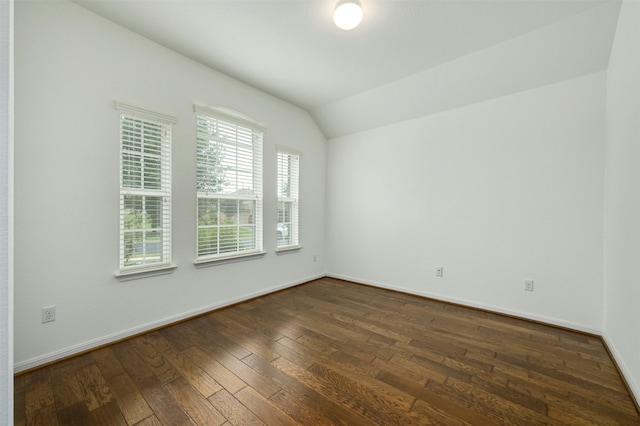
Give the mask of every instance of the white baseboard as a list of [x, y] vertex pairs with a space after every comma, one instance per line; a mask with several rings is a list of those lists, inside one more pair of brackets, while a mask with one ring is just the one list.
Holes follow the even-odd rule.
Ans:
[[613, 358], [630, 391], [632, 398], [634, 398], [637, 407], [640, 407], [640, 388], [638, 383], [633, 380], [633, 376], [627, 367], [616, 348], [612, 340], [607, 335], [606, 330], [602, 334], [602, 338], [609, 352]]
[[209, 312], [214, 310], [219, 309], [261, 296], [311, 281], [326, 276], [324, 273], [316, 276], [311, 276], [304, 279], [273, 287], [220, 303], [206, 306], [145, 324], [75, 345], [53, 352], [14, 364], [14, 373], [18, 373], [50, 363], [106, 345], [140, 334], [156, 329]]
[[420, 292], [410, 289], [337, 274], [321, 274], [316, 276], [311, 276], [304, 279], [273, 287], [218, 304], [210, 305], [135, 327], [92, 340], [41, 356], [14, 364], [14, 373], [18, 373], [50, 363], [140, 334], [218, 309], [308, 282], [325, 276], [348, 281], [425, 297], [429, 298], [522, 318], [596, 335], [601, 336], [626, 381], [635, 400], [640, 407], [640, 387], [634, 381], [613, 343], [604, 331], [589, 328], [570, 322], [508, 310], [461, 299], [451, 298], [425, 292]]
[[391, 285], [383, 283], [360, 279], [337, 274], [329, 274], [326, 276], [335, 278], [395, 291], [411, 294], [445, 302], [466, 306], [483, 310], [534, 321], [581, 332], [601, 336], [603, 330], [586, 327], [580, 324], [549, 317], [534, 315], [530, 313], [509, 310], [504, 308], [480, 303], [464, 299], [453, 298], [427, 292], [418, 291], [404, 287]]

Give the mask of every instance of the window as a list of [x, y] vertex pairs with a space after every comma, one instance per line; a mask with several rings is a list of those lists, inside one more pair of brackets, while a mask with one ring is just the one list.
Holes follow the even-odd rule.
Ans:
[[277, 183], [278, 205], [277, 234], [277, 249], [297, 248], [299, 244], [298, 231], [298, 198], [299, 164], [299, 155], [284, 150], [278, 149], [277, 156]]
[[262, 213], [263, 209], [262, 188], [262, 153], [263, 131], [259, 125], [247, 118], [229, 110], [196, 106], [197, 126], [197, 254], [196, 263], [228, 258], [262, 253]]
[[120, 273], [125, 274], [145, 270], [170, 267], [171, 259], [171, 153], [172, 125], [177, 121], [173, 118], [116, 102], [116, 107], [120, 112], [120, 257]]

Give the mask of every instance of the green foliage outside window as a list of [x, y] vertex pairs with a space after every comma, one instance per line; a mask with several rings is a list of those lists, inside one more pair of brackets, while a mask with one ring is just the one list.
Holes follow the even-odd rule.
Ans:
[[128, 266], [145, 263], [154, 260], [158, 261], [161, 260], [162, 238], [162, 197], [142, 196], [125, 196], [124, 203], [124, 265]]

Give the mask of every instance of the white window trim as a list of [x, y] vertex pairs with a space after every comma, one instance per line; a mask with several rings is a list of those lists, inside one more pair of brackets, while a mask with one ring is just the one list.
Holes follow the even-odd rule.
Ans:
[[287, 245], [289, 246], [285, 246], [278, 248], [276, 248], [275, 251], [277, 255], [285, 254], [295, 252], [301, 250], [303, 247], [299, 245]]
[[174, 264], [164, 264], [161, 266], [156, 266], [145, 268], [129, 269], [121, 271], [114, 275], [121, 281], [126, 281], [143, 278], [154, 276], [169, 274], [173, 272], [178, 266]]
[[[296, 193], [294, 197], [289, 197], [285, 198], [277, 196], [277, 205], [282, 201], [287, 202], [294, 202], [295, 212], [294, 216], [292, 217], [293, 227], [293, 231], [295, 238], [292, 244], [279, 246], [276, 238], [276, 248], [275, 250], [277, 254], [281, 254], [287, 252], [297, 251], [301, 249], [300, 240], [300, 207], [299, 203], [300, 183], [300, 165], [301, 153], [293, 149], [280, 145], [276, 145], [276, 160], [278, 155], [279, 154], [283, 154], [297, 157], [296, 172], [296, 180], [295, 184]], [[277, 175], [278, 180], [281, 177]]]
[[193, 261], [194, 265], [198, 268], [238, 262], [256, 259], [257, 258], [262, 258], [267, 253], [264, 251], [246, 251], [241, 254], [226, 255], [220, 255], [216, 257], [197, 259]]
[[173, 125], [177, 124], [177, 118], [170, 115], [148, 110], [140, 107], [129, 104], [123, 103], [118, 101], [114, 101], [114, 108], [122, 113], [143, 119], [160, 122], [166, 124]]
[[256, 216], [253, 221], [256, 226], [256, 248], [252, 250], [202, 256], [198, 257], [198, 222], [196, 218], [196, 258], [193, 262], [196, 267], [203, 267], [260, 258], [266, 254], [263, 249], [264, 241], [264, 225], [263, 221], [264, 213], [264, 141], [265, 127], [242, 113], [225, 107], [211, 107], [194, 104], [193, 109], [196, 114], [196, 122], [199, 115], [232, 124], [249, 129], [254, 133], [260, 133], [259, 157], [254, 159], [254, 164], [257, 160], [259, 179], [259, 187], [253, 196], [246, 196], [230, 194], [223, 194], [199, 193], [196, 189], [196, 205], [200, 198], [225, 199], [256, 200]]
[[117, 278], [123, 281], [171, 273], [177, 266], [172, 263], [172, 175], [171, 164], [172, 126], [177, 123], [177, 118], [169, 115], [149, 110], [129, 104], [115, 101], [114, 106], [119, 112], [119, 133], [122, 132], [122, 117], [127, 116], [133, 118], [157, 123], [167, 127], [171, 134], [167, 148], [168, 152], [163, 153], [162, 172], [163, 180], [167, 180], [166, 187], [160, 190], [136, 189], [124, 188], [122, 184], [122, 136], [119, 137], [120, 149], [120, 171], [119, 175], [120, 185], [119, 196], [120, 200], [125, 195], [146, 195], [161, 196], [169, 201], [168, 212], [163, 215], [163, 238], [168, 239], [168, 246], [163, 249], [163, 254], [167, 255], [165, 261], [161, 262], [141, 265], [123, 266], [123, 256], [122, 247], [124, 230], [122, 220], [122, 212], [120, 212], [119, 261], [119, 271], [114, 274]]
[[223, 107], [212, 107], [195, 104], [193, 109], [196, 114], [206, 115], [210, 117], [234, 123], [241, 126], [247, 127], [259, 132], [266, 133], [266, 128], [262, 124], [235, 110]]

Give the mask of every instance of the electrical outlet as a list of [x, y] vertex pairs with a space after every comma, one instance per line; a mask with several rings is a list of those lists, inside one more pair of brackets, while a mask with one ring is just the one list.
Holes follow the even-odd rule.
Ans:
[[56, 308], [57, 307], [53, 306], [42, 307], [42, 323], [45, 323], [55, 321], [56, 317]]
[[443, 277], [443, 267], [439, 266], [441, 267], [436, 267], [436, 277]]
[[317, 260], [317, 255], [314, 254], [313, 257], [313, 262], [316, 262]]
[[534, 281], [532, 280], [525, 280], [524, 283], [524, 290], [527, 291], [533, 291], [534, 289]]

